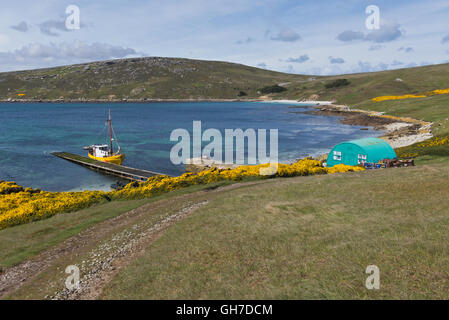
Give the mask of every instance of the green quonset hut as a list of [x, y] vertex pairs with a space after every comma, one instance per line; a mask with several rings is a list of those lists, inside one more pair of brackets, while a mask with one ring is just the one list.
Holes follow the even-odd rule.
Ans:
[[365, 163], [376, 163], [384, 159], [393, 159], [398, 157], [392, 147], [384, 140], [377, 138], [365, 138], [363, 139], [355, 140], [346, 142], [336, 145], [328, 155], [327, 163], [327, 167], [332, 167], [339, 164], [354, 166]]

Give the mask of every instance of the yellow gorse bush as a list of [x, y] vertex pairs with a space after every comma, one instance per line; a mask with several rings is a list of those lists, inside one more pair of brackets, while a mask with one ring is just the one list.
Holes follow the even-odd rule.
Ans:
[[105, 192], [99, 191], [71, 192], [33, 192], [33, 190], [27, 189], [23, 191], [0, 196], [0, 230], [7, 227], [45, 218], [61, 212], [70, 211], [83, 208], [103, 200]]
[[449, 146], [449, 137], [437, 137], [432, 139], [431, 139], [419, 144], [418, 143], [418, 147], [422, 147], [423, 148], [427, 147], [442, 146]]
[[[78, 210], [102, 201], [118, 199], [136, 199], [149, 197], [194, 185], [207, 184], [222, 181], [238, 181], [249, 177], [260, 178], [267, 178], [259, 173], [261, 168], [268, 168], [269, 164], [250, 166], [241, 166], [235, 169], [220, 169], [214, 168], [197, 173], [186, 173], [178, 177], [171, 177], [163, 175], [152, 177], [144, 182], [131, 182], [122, 189], [108, 192], [100, 191], [68, 192], [48, 192], [29, 188], [25, 189], [14, 182], [0, 181], [0, 229], [46, 218], [58, 213]], [[278, 170], [274, 176], [283, 177], [305, 176], [319, 174], [328, 174], [353, 171], [363, 171], [365, 168], [347, 166], [342, 164], [329, 168], [324, 168], [319, 160], [305, 159], [292, 164], [278, 164]]]
[[373, 100], [371, 101], [378, 102], [393, 100], [409, 99], [414, 98], [424, 98], [428, 96], [424, 95], [412, 95], [408, 94], [410, 95], [394, 96], [382, 96], [371, 99]]
[[0, 186], [0, 195], [13, 193], [15, 192], [19, 192], [24, 190], [23, 187], [18, 185], [14, 182], [7, 182], [1, 181]]
[[416, 157], [428, 154], [431, 147], [441, 147], [441, 146], [445, 147], [449, 146], [449, 136], [444, 136], [442, 137], [436, 137], [417, 144], [411, 147], [400, 148], [396, 150], [398, 156], [403, 158], [412, 157]]
[[397, 153], [399, 157], [404, 158], [415, 158], [419, 156], [420, 154], [417, 152], [401, 153], [403, 152], [398, 151]]
[[372, 99], [373, 102], [379, 102], [393, 100], [409, 99], [418, 98], [424, 98], [435, 95], [444, 94], [449, 94], [449, 89], [439, 89], [427, 92], [426, 92], [422, 94], [411, 94], [396, 96], [383, 96], [377, 97]]
[[449, 93], [449, 89], [438, 89], [440, 90], [435, 90], [429, 93], [429, 95], [436, 94], [447, 94]]

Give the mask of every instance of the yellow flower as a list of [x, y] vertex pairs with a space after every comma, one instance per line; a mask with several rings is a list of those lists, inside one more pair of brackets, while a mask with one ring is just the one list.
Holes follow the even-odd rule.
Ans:
[[373, 102], [379, 102], [393, 100], [407, 99], [414, 98], [427, 98], [425, 97], [441, 94], [447, 94], [449, 93], [449, 89], [439, 89], [421, 94], [412, 94], [397, 96], [383, 96], [377, 97], [372, 99]]
[[[263, 179], [268, 177], [260, 175], [260, 168], [268, 168], [271, 164], [262, 164], [260, 165], [246, 165], [233, 169], [223, 169], [213, 168], [197, 173], [186, 173], [178, 177], [172, 177], [161, 175], [152, 177], [144, 182], [133, 182], [126, 185], [123, 189], [108, 192], [98, 191], [70, 192], [47, 192], [29, 188], [24, 188], [13, 182], [0, 181], [0, 229], [49, 217], [58, 213], [78, 210], [99, 202], [114, 199], [135, 199], [149, 197], [194, 185], [202, 184], [202, 185], [224, 180], [237, 181], [250, 177]], [[325, 168], [320, 161], [307, 158], [292, 164], [278, 164], [278, 170], [274, 177], [288, 177], [312, 175], [364, 170], [364, 168], [339, 165], [332, 168]]]

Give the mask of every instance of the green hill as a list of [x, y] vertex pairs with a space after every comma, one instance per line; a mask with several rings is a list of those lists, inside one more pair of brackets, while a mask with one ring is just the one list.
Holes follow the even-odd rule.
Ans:
[[249, 97], [258, 97], [257, 90], [265, 86], [307, 78], [302, 76], [279, 73], [232, 63], [211, 61], [205, 61], [176, 58], [164, 58], [152, 57], [148, 58], [122, 59], [27, 71], [0, 73], [0, 99], [18, 99], [20, 94], [25, 94], [21, 99], [38, 99], [49, 100], [62, 98], [67, 99], [208, 99], [234, 99], [242, 96], [241, 91]]
[[[357, 103], [366, 103], [372, 98], [385, 95], [395, 95], [412, 94], [445, 88], [449, 88], [449, 64], [436, 65], [393, 70], [378, 72], [343, 75], [324, 77], [317, 77], [315, 81], [308, 81], [302, 84], [294, 83], [288, 91], [288, 97], [306, 97], [310, 94], [318, 94], [321, 100], [336, 100], [340, 103], [354, 104]], [[326, 84], [331, 83], [338, 79], [347, 79], [350, 84], [332, 88], [326, 88]]]
[[[130, 99], [223, 99], [256, 98], [266, 93], [262, 88], [281, 84], [286, 90], [271, 94], [273, 98], [308, 99], [312, 96], [321, 100], [335, 100], [340, 103], [370, 105], [370, 99], [382, 95], [393, 95], [410, 94], [449, 87], [449, 64], [437, 65], [379, 72], [321, 77], [281, 73], [228, 62], [193, 60], [189, 59], [149, 57], [145, 58], [122, 59], [26, 71], [0, 73], [0, 99], [23, 99], [46, 100], [63, 99], [88, 100], [109, 99], [113, 100]], [[340, 85], [333, 86], [335, 80], [340, 81]]]

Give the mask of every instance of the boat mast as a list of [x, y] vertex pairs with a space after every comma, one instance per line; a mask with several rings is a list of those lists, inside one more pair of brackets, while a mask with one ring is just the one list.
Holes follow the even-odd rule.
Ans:
[[109, 150], [111, 157], [113, 154], [113, 145], [112, 141], [113, 141], [112, 135], [112, 131], [111, 116], [111, 112], [109, 108], [109, 116], [108, 123], [108, 127], [110, 142], [110, 152]]

